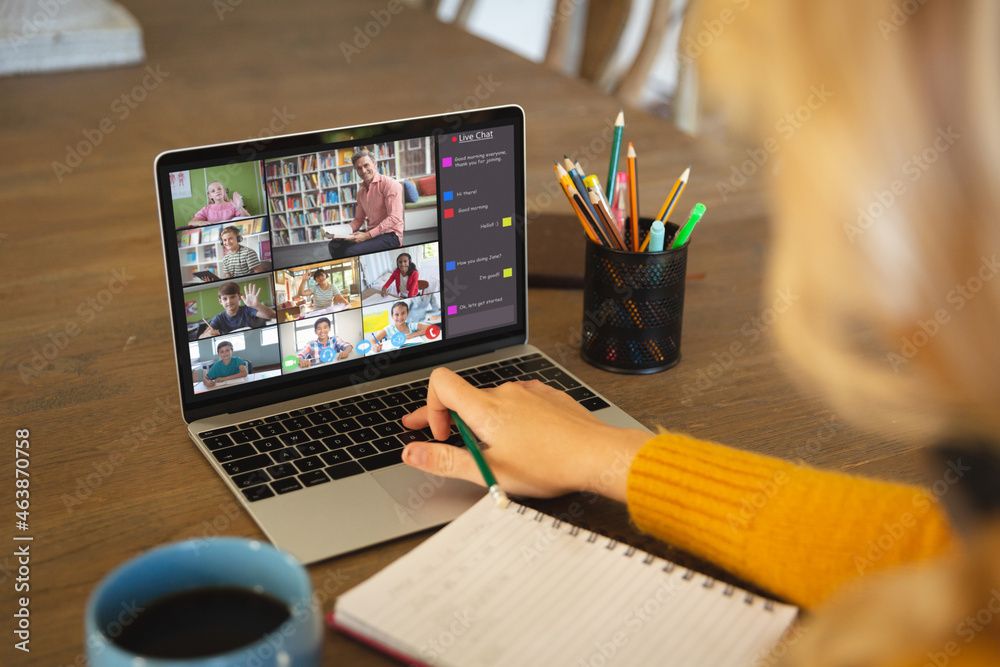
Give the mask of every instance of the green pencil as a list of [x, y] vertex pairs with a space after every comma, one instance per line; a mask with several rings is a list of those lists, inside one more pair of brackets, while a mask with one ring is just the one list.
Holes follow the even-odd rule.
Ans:
[[624, 119], [623, 110], [620, 110], [615, 122], [614, 127], [613, 144], [610, 159], [608, 177], [606, 183], [606, 198], [609, 203], [613, 202], [614, 188], [617, 181], [617, 174], [619, 155], [621, 147], [624, 123]]
[[451, 416], [474, 459], [489, 489], [490, 494], [499, 508], [503, 509], [510, 505], [510, 501], [504, 491], [500, 488], [479, 447], [475, 436], [464, 422], [454, 410], [449, 410]]

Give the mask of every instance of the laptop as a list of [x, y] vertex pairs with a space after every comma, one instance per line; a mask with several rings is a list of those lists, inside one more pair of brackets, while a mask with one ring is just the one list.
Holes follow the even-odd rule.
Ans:
[[[275, 545], [307, 564], [445, 523], [463, 512], [485, 494], [480, 485], [428, 475], [402, 464], [400, 452], [408, 441], [431, 438], [430, 432], [405, 430], [399, 418], [424, 404], [430, 372], [439, 365], [452, 369], [478, 387], [493, 387], [508, 381], [537, 379], [567, 392], [605, 422], [624, 427], [644, 427], [528, 343], [524, 110], [506, 106], [169, 151], [156, 157], [155, 172], [169, 304], [182, 410], [190, 437], [226, 485]], [[324, 229], [353, 223], [362, 234], [344, 240]], [[447, 442], [463, 446], [454, 429]], [[354, 161], [369, 172], [365, 182]], [[220, 279], [206, 284], [205, 271]]]

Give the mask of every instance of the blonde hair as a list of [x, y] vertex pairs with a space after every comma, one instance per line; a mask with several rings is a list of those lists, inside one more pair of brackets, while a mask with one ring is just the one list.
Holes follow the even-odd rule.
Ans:
[[208, 192], [212, 185], [218, 183], [222, 187], [223, 191], [223, 198], [221, 203], [225, 203], [230, 201], [228, 188], [220, 181], [216, 180], [215, 181], [209, 182], [206, 186], [206, 194], [208, 199], [208, 203], [211, 204], [212, 203], [212, 199]]
[[[1000, 5], [993, 0], [832, 2], [708, 0], [692, 8], [679, 56], [696, 67], [707, 103], [725, 107], [727, 126], [742, 131], [753, 146], [778, 145], [767, 172], [774, 225], [773, 254], [768, 277], [769, 290], [792, 289], [800, 298], [775, 325], [779, 340], [810, 379], [819, 381], [837, 407], [870, 424], [889, 424], [894, 419], [937, 432], [960, 425], [1000, 433], [1000, 279], [996, 262], [1000, 246], [1000, 96]], [[685, 53], [684, 44], [701, 47]]]
[[[1000, 4], [992, 0], [831, 2], [792, 0], [707, 0], [698, 4], [687, 22], [687, 36], [702, 37], [695, 61], [707, 97], [729, 109], [728, 126], [741, 129], [754, 146], [776, 146], [766, 170], [774, 230], [768, 289], [791, 289], [799, 298], [774, 326], [786, 351], [845, 413], [870, 425], [939, 434], [963, 429], [1000, 434], [1000, 284], [996, 256], [1000, 248], [1000, 65]], [[790, 662], [818, 667], [838, 665], [921, 664], [954, 636], [957, 621], [981, 607], [985, 591], [1000, 585], [1000, 525], [993, 524], [969, 540], [965, 551], [925, 566], [866, 577], [863, 584], [830, 601], [787, 655]], [[1000, 629], [989, 628], [973, 650], [990, 650], [1000, 644]]]

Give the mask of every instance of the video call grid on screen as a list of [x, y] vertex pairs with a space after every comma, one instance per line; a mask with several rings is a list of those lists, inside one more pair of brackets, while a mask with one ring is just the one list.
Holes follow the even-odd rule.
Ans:
[[[177, 268], [187, 329], [186, 367], [191, 369], [191, 392], [195, 395], [263, 386], [276, 378], [319, 373], [336, 366], [346, 372], [381, 354], [401, 358], [417, 346], [440, 346], [478, 332], [518, 327], [519, 263], [517, 244], [524, 241], [514, 224], [518, 185], [514, 162], [520, 155], [513, 126], [488, 124], [468, 131], [330, 145], [279, 156], [169, 172], [169, 182], [177, 249]], [[330, 243], [328, 234], [341, 239], [358, 213], [357, 199], [361, 178], [351, 159], [362, 148], [372, 155], [360, 161], [399, 184], [393, 187], [403, 200], [402, 240], [396, 247], [353, 250], [356, 246]]]

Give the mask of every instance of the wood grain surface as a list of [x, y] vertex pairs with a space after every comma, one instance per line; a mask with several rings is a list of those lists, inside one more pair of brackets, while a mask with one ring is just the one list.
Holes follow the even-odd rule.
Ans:
[[[94, 586], [117, 564], [153, 546], [202, 535], [263, 536], [190, 441], [180, 417], [152, 171], [154, 157], [167, 149], [509, 103], [522, 104], [527, 116], [529, 270], [534, 274], [582, 274], [583, 236], [553, 179], [552, 161], [565, 153], [604, 178], [616, 100], [438, 21], [427, 13], [391, 2], [125, 1], [145, 29], [146, 62], [142, 66], [0, 79], [0, 146], [1, 271], [0, 371], [5, 453], [0, 482], [4, 509], [13, 507], [15, 429], [30, 429], [30, 529], [20, 532], [8, 510], [0, 536], [30, 535], [31, 660], [12, 649], [9, 614], [3, 624], [2, 664], [83, 665], [83, 607]], [[589, 367], [578, 355], [582, 307], [581, 291], [532, 289], [529, 304], [530, 340], [654, 430], [658, 425], [769, 454], [802, 459], [811, 464], [906, 480], [919, 480], [914, 440], [902, 427], [898, 439], [880, 438], [848, 426], [813, 394], [796, 390], [767, 334], [776, 294], [760, 294], [767, 247], [766, 211], [759, 172], [723, 202], [718, 187], [746, 155], [711, 149], [642, 112], [628, 111], [626, 137], [639, 150], [640, 209], [653, 215], [679, 172], [692, 164], [692, 178], [680, 208], [702, 201], [709, 207], [690, 248], [681, 364], [654, 376], [614, 375]], [[362, 581], [427, 538], [426, 532], [309, 567], [326, 612], [337, 594]], [[576, 503], [582, 508], [580, 522], [688, 563], [692, 559], [641, 537], [629, 527], [625, 509], [614, 503], [572, 496], [536, 504], [557, 515]], [[326, 664], [392, 665], [388, 658], [330, 631], [324, 653]], [[18, 575], [12, 546], [0, 551], [0, 586], [7, 601]]]

